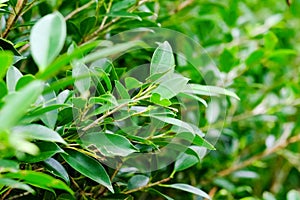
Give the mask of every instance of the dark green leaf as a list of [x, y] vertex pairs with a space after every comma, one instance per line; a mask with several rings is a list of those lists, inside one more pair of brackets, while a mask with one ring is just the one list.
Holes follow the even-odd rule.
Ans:
[[142, 187], [148, 184], [150, 179], [148, 179], [150, 178], [144, 175], [136, 175], [134, 176], [129, 179], [127, 187], [129, 190]]
[[66, 181], [66, 183], [70, 184], [70, 181], [68, 173], [64, 167], [56, 160], [52, 158], [47, 158], [49, 159], [44, 160], [45, 167], [53, 174], [61, 178], [65, 181]]
[[71, 150], [66, 150], [66, 154], [61, 154], [61, 155], [68, 164], [76, 170], [85, 176], [101, 184], [106, 187], [113, 193], [114, 191], [107, 173], [101, 164], [93, 158], [90, 157], [84, 154], [74, 150], [69, 149]]

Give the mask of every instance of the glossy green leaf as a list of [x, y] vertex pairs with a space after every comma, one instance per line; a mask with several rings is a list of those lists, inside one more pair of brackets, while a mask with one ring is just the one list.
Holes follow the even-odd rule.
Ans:
[[12, 65], [13, 59], [13, 54], [11, 52], [7, 51], [0, 51], [0, 81], [3, 78], [6, 73], [8, 68]]
[[208, 199], [211, 199], [209, 195], [203, 191], [198, 188], [195, 187], [190, 185], [177, 183], [176, 184], [166, 185], [160, 185], [160, 186], [176, 189], [191, 193]]
[[19, 79], [23, 76], [22, 74], [16, 67], [12, 66], [13, 67], [9, 67], [9, 69], [7, 71], [6, 77], [6, 81], [7, 87], [9, 91], [15, 91], [16, 86]]
[[33, 81], [33, 82], [29, 84], [17, 92], [5, 99], [6, 104], [4, 105], [0, 111], [0, 129], [6, 129], [10, 128], [15, 125], [26, 112], [30, 105], [35, 102], [38, 97], [41, 93], [43, 89], [43, 83], [39, 81]]
[[30, 43], [32, 55], [34, 60], [38, 66], [40, 71], [44, 71], [54, 60], [59, 54], [64, 45], [65, 40], [66, 36], [66, 24], [63, 16], [60, 13], [56, 12], [45, 16], [36, 23], [33, 27], [31, 31], [30, 38]]
[[98, 133], [91, 133], [87, 134], [80, 139], [84, 142], [84, 144], [88, 145], [92, 144], [96, 146], [103, 155], [108, 156], [127, 156], [137, 151], [137, 149], [132, 145], [128, 139], [123, 136], [118, 135], [114, 134]]
[[56, 132], [49, 128], [48, 127], [37, 124], [30, 124], [28, 125], [18, 126], [13, 129], [13, 132], [16, 132], [28, 138], [32, 138], [33, 139], [46, 141], [57, 142], [61, 143], [66, 144], [66, 143], [62, 137]]
[[173, 54], [172, 49], [170, 45], [166, 40], [165, 42], [161, 43], [155, 51], [153, 55], [151, 60], [150, 71], [150, 76], [152, 76], [156, 74], [160, 74], [168, 72], [173, 72], [175, 65], [175, 60]]
[[19, 90], [30, 83], [31, 82], [35, 80], [35, 77], [33, 75], [29, 74], [22, 76], [18, 81], [15, 88], [17, 91]]
[[53, 177], [49, 175], [39, 172], [31, 171], [27, 170], [23, 170], [15, 173], [9, 173], [5, 174], [5, 177], [22, 180], [26, 183], [34, 186], [40, 188], [48, 190], [53, 191], [52, 189], [59, 189], [64, 190], [68, 192], [73, 195], [74, 193], [65, 183], [60, 180]]
[[226, 89], [215, 86], [204, 85], [194, 84], [189, 84], [190, 88], [186, 89], [187, 91], [185, 92], [201, 95], [213, 96], [218, 95], [225, 95], [230, 96], [238, 100], [240, 100], [240, 98], [233, 92]]
[[142, 175], [136, 175], [134, 176], [129, 179], [127, 187], [129, 190], [142, 187], [148, 184], [150, 179], [149, 178], [148, 176]]
[[26, 154], [26, 155], [20, 158], [18, 158], [22, 161], [29, 163], [34, 163], [38, 162], [43, 161], [53, 156], [58, 153], [62, 153], [64, 152], [56, 143], [50, 142], [44, 142], [38, 141], [40, 142], [35, 142], [35, 146], [36, 144], [39, 149], [39, 153], [38, 154], [33, 156], [33, 155]]
[[122, 100], [123, 99], [130, 99], [130, 96], [128, 92], [124, 86], [119, 81], [115, 81], [115, 85], [116, 91]]
[[8, 160], [0, 159], [0, 173], [8, 171], [18, 171], [19, 169], [19, 165], [16, 161]]
[[66, 151], [67, 154], [61, 154], [61, 155], [68, 164], [76, 170], [85, 176], [101, 184], [107, 188], [113, 193], [114, 191], [110, 181], [110, 179], [107, 173], [101, 164], [97, 160], [77, 151], [71, 149]]
[[191, 167], [192, 166], [198, 163], [199, 163], [199, 159], [195, 156], [190, 154], [184, 153], [180, 154], [176, 160], [174, 168], [174, 172], [175, 170], [176, 172], [184, 170]]
[[111, 11], [114, 12], [127, 9], [128, 8], [131, 6], [135, 5], [136, 1], [137, 0], [122, 0], [124, 1], [120, 1], [113, 4]]
[[203, 99], [195, 95], [188, 93], [181, 93], [178, 95], [186, 98], [190, 98], [200, 102], [201, 103], [206, 107], [208, 106], [206, 101]]
[[53, 174], [63, 179], [66, 183], [70, 184], [70, 181], [68, 173], [64, 167], [56, 160], [52, 158], [49, 158], [43, 161], [43, 162], [45, 165], [46, 169], [50, 171]]
[[12, 188], [24, 190], [30, 193], [34, 194], [35, 192], [29, 185], [22, 183], [22, 182], [7, 178], [1, 178], [1, 175], [0, 177], [0, 189], [2, 185], [3, 186], [6, 186]]
[[124, 11], [119, 11], [117, 12], [113, 12], [106, 15], [106, 16], [113, 17], [129, 18], [135, 19], [141, 21], [142, 21], [142, 19], [139, 15], [131, 13]]

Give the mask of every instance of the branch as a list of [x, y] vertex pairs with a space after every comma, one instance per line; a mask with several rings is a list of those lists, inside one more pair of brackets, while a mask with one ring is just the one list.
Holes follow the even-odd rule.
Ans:
[[80, 7], [76, 9], [70, 13], [65, 17], [65, 21], [69, 20], [71, 18], [83, 10], [86, 9], [94, 3], [97, 2], [93, 0]]
[[263, 152], [248, 159], [242, 162], [227, 169], [223, 170], [218, 173], [218, 176], [222, 176], [220, 177], [226, 176], [237, 170], [241, 169], [250, 165], [254, 162], [263, 158], [271, 154], [272, 154], [281, 149], [283, 149], [289, 145], [300, 141], [300, 134], [295, 136], [294, 136], [285, 141], [281, 142], [273, 147], [274, 148], [269, 148], [264, 151]]
[[163, 183], [168, 182], [171, 178], [172, 177], [168, 177], [166, 178], [161, 180], [153, 183], [148, 184], [144, 186], [139, 187], [131, 190], [126, 191], [125, 193], [124, 191], [124, 194], [128, 194], [133, 193], [138, 191], [143, 190], [147, 188], [149, 188]]
[[2, 37], [5, 38], [6, 38], [14, 25], [17, 20], [21, 14], [23, 9], [25, 8], [27, 1], [28, 0], [18, 0], [15, 8], [15, 12], [14, 14], [10, 14], [8, 19], [7, 20], [6, 24], [6, 28], [3, 33]]

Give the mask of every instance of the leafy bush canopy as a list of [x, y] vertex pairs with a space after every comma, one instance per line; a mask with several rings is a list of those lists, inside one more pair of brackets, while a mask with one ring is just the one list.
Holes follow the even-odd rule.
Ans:
[[269, 1], [258, 2], [248, 1], [241, 2], [229, 0], [219, 3], [215, 1], [192, 1], [110, 0], [104, 1], [0, 0], [1, 31], [0, 48], [0, 194], [3, 199], [159, 199], [183, 199], [196, 197], [202, 199], [268, 199], [282, 198], [295, 199], [300, 198], [298, 183], [299, 169], [297, 123], [299, 82], [297, 74], [297, 37], [299, 2]]

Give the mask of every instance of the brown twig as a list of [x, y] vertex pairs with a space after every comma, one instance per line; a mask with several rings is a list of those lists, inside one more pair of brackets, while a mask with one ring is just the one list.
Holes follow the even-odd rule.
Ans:
[[294, 136], [285, 141], [281, 142], [273, 147], [267, 149], [261, 153], [254, 156], [242, 162], [227, 169], [223, 170], [218, 173], [218, 176], [222, 176], [220, 177], [226, 176], [237, 170], [241, 169], [250, 165], [256, 161], [261, 159], [271, 154], [272, 154], [281, 149], [283, 149], [289, 145], [300, 141], [300, 134], [295, 136]]
[[25, 7], [27, 2], [27, 0], [18, 0], [15, 8], [14, 13], [11, 13], [8, 18], [6, 24], [6, 28], [3, 33], [2, 37], [5, 38], [6, 38], [14, 25], [17, 20], [21, 15], [22, 11]]
[[139, 187], [131, 190], [129, 190], [125, 192], [124, 193], [124, 194], [128, 194], [133, 193], [138, 191], [143, 190], [147, 188], [148, 188], [164, 183], [169, 181], [170, 179], [171, 181], [171, 177], [167, 177], [167, 178], [161, 180], [153, 183], [148, 184], [144, 186]]

